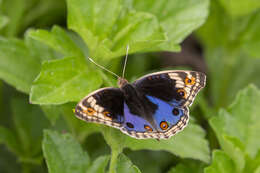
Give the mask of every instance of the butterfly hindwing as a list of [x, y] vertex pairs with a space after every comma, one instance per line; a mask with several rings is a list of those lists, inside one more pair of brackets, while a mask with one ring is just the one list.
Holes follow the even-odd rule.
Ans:
[[75, 113], [77, 117], [88, 122], [94, 122], [111, 126], [116, 128], [120, 128], [124, 118], [123, 117], [123, 108], [124, 98], [123, 94], [119, 88], [114, 88], [110, 87], [112, 88], [103, 88], [92, 93], [87, 96], [78, 103], [75, 109]]
[[167, 139], [181, 130], [185, 127], [188, 121], [188, 115], [189, 113], [187, 107], [180, 108], [176, 105], [170, 104], [164, 101], [152, 96], [145, 96], [149, 101], [157, 106], [155, 112], [151, 115], [154, 122], [154, 126], [149, 122], [145, 116], [133, 114], [126, 104], [124, 108], [124, 113], [125, 121], [122, 127], [121, 131], [135, 138], [140, 139], [154, 138], [159, 139]]
[[[156, 122], [157, 130], [161, 132], [165, 132], [166, 130], [170, 129], [177, 124], [178, 124], [178, 122], [183, 120], [183, 118], [186, 120], [188, 120], [188, 116], [187, 112], [176, 104], [171, 104], [164, 101], [155, 97], [149, 96], [147, 96], [151, 102], [152, 102], [157, 105], [158, 105], [158, 109], [156, 111], [153, 115], [154, 121]], [[185, 121], [183, 125], [187, 124], [186, 123]]]

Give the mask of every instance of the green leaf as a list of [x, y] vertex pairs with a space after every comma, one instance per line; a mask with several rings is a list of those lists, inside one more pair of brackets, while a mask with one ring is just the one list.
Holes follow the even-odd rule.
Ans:
[[0, 38], [0, 78], [9, 84], [13, 86], [18, 90], [27, 93], [29, 93], [31, 86], [33, 81], [40, 71], [41, 61], [47, 59], [55, 58], [55, 55], [49, 50], [45, 47], [34, 41], [30, 39], [26, 36], [25, 41], [17, 39], [12, 39]]
[[[211, 12], [207, 21], [199, 30], [198, 34], [203, 43], [204, 43], [204, 47], [216, 49], [214, 48], [226, 47], [228, 54], [232, 54], [235, 50], [239, 54], [246, 53], [248, 55], [242, 55], [245, 60], [246, 56], [260, 58], [260, 52], [258, 48], [260, 44], [260, 36], [258, 30], [260, 24], [259, 19], [260, 21], [260, 8], [251, 14], [242, 16], [237, 18], [238, 17], [230, 17], [226, 12], [222, 5], [216, 1], [211, 1]], [[235, 1], [231, 0], [232, 1], [228, 1], [220, 0], [228, 4], [235, 4], [239, 6], [243, 9], [246, 9], [247, 5], [241, 5], [242, 1], [240, 2]], [[246, 1], [246, 4], [254, 1], [255, 0]], [[260, 4], [260, 3], [255, 1], [255, 4], [256, 3]], [[208, 58], [212, 57], [210, 54]], [[241, 12], [244, 10], [238, 10]]]
[[0, 125], [0, 144], [5, 144], [7, 146], [9, 150], [16, 154], [20, 154], [19, 148], [20, 148], [16, 137], [14, 133], [10, 130], [4, 127], [1, 127]]
[[253, 173], [260, 173], [260, 165], [255, 172]]
[[255, 14], [250, 17], [249, 24], [248, 24], [246, 32], [243, 33], [241, 37], [241, 43], [243, 43], [242, 46], [244, 51], [251, 56], [256, 58], [260, 58], [260, 52], [259, 48], [260, 44], [260, 35], [259, 31], [260, 25], [260, 10], [258, 10]]
[[245, 170], [248, 172], [252, 172], [257, 173], [255, 172], [259, 171], [260, 167], [259, 164], [260, 166], [260, 151], [259, 151], [256, 156], [257, 157], [253, 158], [247, 157]]
[[209, 152], [209, 148], [207, 140], [205, 138], [205, 132], [200, 126], [190, 123], [183, 131], [174, 136], [167, 140], [162, 140], [158, 141], [154, 139], [140, 140], [132, 138], [123, 134], [119, 131], [115, 129], [108, 127], [104, 127], [102, 130], [105, 139], [112, 149], [120, 153], [123, 148], [129, 148], [133, 150], [140, 150], [147, 149], [157, 151], [164, 150], [184, 158], [191, 158], [200, 160], [208, 163], [210, 159]]
[[[19, 27], [22, 21], [22, 16], [26, 8], [25, 2], [17, 0], [12, 0], [12, 3], [8, 3], [8, 1], [3, 1], [3, 2], [0, 7], [1, 11], [9, 18], [9, 23], [5, 29], [5, 35], [10, 36], [14, 36], [20, 31], [17, 31], [21, 28]], [[12, 5], [12, 9], [11, 7]]]
[[72, 40], [69, 36], [67, 32], [58, 26], [54, 26], [50, 32], [47, 32], [49, 31], [38, 29], [40, 30], [32, 30], [29, 32], [29, 36], [36, 40], [40, 41], [48, 45], [54, 49], [58, 52], [59, 52], [66, 56], [83, 56], [82, 52], [81, 51]]
[[0, 15], [0, 31], [5, 25], [6, 27], [6, 25], [8, 22], [9, 21], [7, 17]]
[[209, 73], [208, 76], [211, 80], [211, 85], [209, 85], [209, 89], [212, 101], [215, 111], [222, 107], [226, 107], [232, 102], [235, 97], [237, 92], [248, 85], [250, 82], [260, 87], [260, 81], [255, 74], [260, 73], [260, 59], [251, 58], [239, 51], [233, 52], [226, 48], [216, 48], [212, 49], [210, 48], [206, 50], [205, 54], [209, 69]]
[[260, 9], [260, 2], [257, 0], [246, 0], [248, 1], [240, 0], [228, 0], [230, 1], [223, 0], [219, 0], [219, 1], [225, 9], [231, 16], [236, 17], [243, 16], [251, 13], [255, 11]]
[[137, 140], [133, 138], [127, 137], [125, 141], [126, 148], [127, 147], [133, 150], [135, 150], [148, 149], [157, 151], [162, 150], [170, 152], [183, 158], [191, 158], [200, 160], [205, 162], [208, 163], [210, 159], [209, 154], [209, 148], [207, 140], [205, 138], [205, 132], [200, 126], [193, 124], [190, 123], [183, 131], [174, 136], [167, 140], [162, 140], [158, 141], [154, 139], [144, 140]]
[[205, 169], [204, 173], [233, 173], [235, 169], [234, 163], [233, 162], [229, 157], [229, 156], [222, 151], [218, 150], [214, 150], [216, 151], [213, 151], [213, 159], [212, 163], [209, 167], [205, 168]]
[[168, 173], [192, 173], [190, 172], [195, 173], [199, 173], [203, 172], [203, 170], [205, 165], [201, 162], [190, 160], [186, 160], [188, 161], [184, 161], [178, 164], [177, 165], [177, 166], [172, 168]]
[[57, 120], [60, 116], [62, 113], [61, 107], [50, 105], [42, 105], [41, 108], [48, 119], [51, 123], [52, 125], [56, 125], [55, 124]]
[[141, 11], [145, 11], [156, 15], [168, 38], [170, 43], [178, 44], [182, 42], [189, 34], [200, 26], [204, 23], [208, 15], [208, 11], [209, 1], [207, 0], [187, 0], [183, 1], [177, 0], [170, 0], [172, 1], [162, 0], [159, 1], [155, 0], [144, 1], [134, 0], [134, 6], [137, 10]]
[[162, 46], [162, 44], [169, 41], [161, 27], [156, 17], [150, 13], [138, 12], [134, 10], [130, 10], [123, 6], [123, 1], [117, 0], [108, 1], [102, 0], [94, 1], [96, 0], [67, 0], [68, 6], [68, 26], [82, 37], [86, 43], [90, 51], [90, 56], [97, 58], [106, 58], [117, 57], [125, 54], [126, 45], [130, 45], [130, 53], [141, 51], [152, 51], [171, 48], [173, 50], [178, 50], [178, 46], [171, 44]]
[[26, 45], [22, 40], [14, 39], [10, 39], [0, 38], [0, 78], [2, 79], [20, 91], [27, 93], [29, 93], [30, 87], [34, 79], [38, 73], [40, 69], [40, 61], [38, 57], [31, 56], [29, 48]]
[[244, 152], [244, 147], [240, 140], [234, 137], [230, 137], [230, 136], [223, 135], [223, 141], [219, 141], [221, 144], [221, 146], [225, 152], [233, 161], [235, 165], [236, 169], [235, 173], [236, 172], [242, 172], [246, 165], [245, 156], [246, 154]]
[[21, 36], [27, 28], [34, 26], [43, 27], [49, 26], [54, 23], [60, 23], [62, 19], [63, 21], [64, 19], [66, 14], [65, 13], [66, 8], [65, 1], [63, 0], [54, 0], [56, 1], [48, 0], [5, 0], [0, 7], [0, 11], [10, 19], [8, 24], [4, 30], [3, 34], [9, 37], [13, 37], [19, 35]]
[[21, 166], [20, 166], [18, 161], [17, 163], [17, 158], [4, 147], [0, 147], [0, 164], [1, 172], [8, 173], [21, 172]]
[[250, 85], [245, 89], [238, 93], [236, 99], [232, 105], [226, 110], [221, 110], [218, 116], [214, 117], [210, 120], [210, 124], [213, 128], [220, 142], [223, 141], [223, 133], [231, 137], [235, 137], [239, 139], [245, 147], [245, 152], [249, 154], [253, 159], [260, 148], [260, 138], [258, 138], [258, 133], [260, 130], [260, 119], [259, 115], [260, 107], [257, 105], [260, 105], [260, 93], [259, 89], [252, 85]]
[[73, 110], [74, 107], [75, 109], [76, 103], [66, 103], [68, 104], [61, 105], [63, 116], [66, 122], [70, 129], [70, 130], [74, 136], [77, 136], [77, 139], [82, 142], [85, 141], [86, 137], [91, 134], [100, 131], [100, 126], [102, 125], [98, 125], [93, 123], [87, 123], [75, 117]]
[[118, 173], [141, 173], [141, 171], [134, 165], [132, 163], [124, 154], [120, 154], [118, 157], [118, 159], [116, 171]]
[[42, 131], [43, 129], [48, 127], [50, 125], [49, 124], [43, 113], [39, 107], [38, 106], [29, 104], [27, 99], [19, 98], [17, 98], [12, 100], [11, 104], [13, 113], [13, 119], [15, 126], [18, 138], [19, 138], [19, 143], [18, 143], [23, 152], [23, 155], [24, 159], [35, 157], [38, 157], [38, 155], [41, 151]]
[[[226, 15], [225, 11], [222, 7], [218, 2], [219, 1], [211, 1], [210, 8], [210, 13], [207, 20], [203, 26], [199, 28], [197, 32], [195, 33], [200, 37], [198, 37], [201, 41], [202, 42], [204, 47], [207, 48], [217, 48], [221, 46], [226, 46], [229, 42], [229, 33], [230, 35], [232, 29], [240, 27], [238, 26], [234, 26], [233, 28], [232, 24], [234, 24]], [[215, 37], [214, 38], [214, 39], [211, 38]]]
[[44, 132], [44, 136], [42, 148], [43, 148], [43, 153], [47, 163], [48, 169], [50, 173], [56, 173], [60, 172], [69, 173], [85, 173], [90, 163], [89, 157], [87, 153], [82, 150], [80, 146], [70, 134], [64, 134], [62, 135], [54, 131], [49, 130], [45, 130]]
[[91, 91], [99, 87], [102, 83], [100, 75], [90, 67], [86, 66], [84, 59], [74, 57], [70, 57], [59, 60], [48, 61], [43, 63], [41, 71], [39, 75], [33, 84], [30, 95], [30, 101], [35, 104], [61, 104], [72, 101], [78, 101], [88, 94]]
[[89, 173], [105, 173], [105, 169], [108, 163], [110, 157], [108, 156], [101, 156], [99, 157], [92, 162], [92, 163], [86, 172]]
[[119, 130], [108, 127], [103, 127], [101, 130], [106, 141], [111, 148], [112, 152], [112, 160], [109, 167], [113, 170], [114, 163], [113, 163], [116, 158], [118, 154], [122, 152], [123, 148], [129, 148], [133, 150], [151, 150], [158, 151], [163, 150], [172, 153], [184, 158], [191, 158], [200, 160], [208, 163], [210, 159], [209, 152], [208, 142], [204, 139], [205, 133], [202, 128], [197, 125], [193, 124], [189, 124], [184, 130], [171, 138], [167, 140], [158, 141], [154, 139], [141, 140], [135, 139], [126, 135], [122, 134]]

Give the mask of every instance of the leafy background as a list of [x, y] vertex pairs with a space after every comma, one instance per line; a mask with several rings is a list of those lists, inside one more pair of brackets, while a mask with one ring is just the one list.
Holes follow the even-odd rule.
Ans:
[[[59, 173], [63, 172], [74, 173], [138, 173], [142, 172], [157, 173], [186, 173], [190, 172], [219, 173], [260, 173], [260, 93], [259, 89], [260, 59], [260, 1], [254, 0], [245, 1], [241, 0], [179, 0], [165, 1], [147, 0], [143, 1], [133, 0], [55, 0], [0, 0], [0, 144], [0, 172], [7, 173], [20, 172], [24, 173], [39, 172]], [[191, 109], [191, 120], [188, 126], [180, 133], [168, 140], [137, 140], [129, 137], [112, 128], [83, 122], [74, 117], [72, 110], [77, 102], [91, 91], [106, 86], [116, 86], [116, 80], [110, 75], [102, 71], [88, 61], [86, 57], [89, 56], [99, 63], [120, 74], [122, 69], [122, 63], [126, 50], [126, 45], [130, 45], [130, 55], [127, 70], [127, 78], [132, 81], [144, 74], [165, 69], [191, 69], [206, 72], [208, 81], [206, 87], [197, 97]]]

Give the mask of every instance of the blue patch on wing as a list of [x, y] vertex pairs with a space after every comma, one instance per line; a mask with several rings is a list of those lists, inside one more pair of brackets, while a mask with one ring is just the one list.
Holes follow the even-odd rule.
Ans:
[[[161, 130], [160, 124], [162, 121], [166, 121], [168, 124], [169, 128], [170, 128], [176, 124], [184, 114], [183, 110], [178, 107], [179, 103], [180, 102], [175, 101], [169, 102], [169, 103], [155, 97], [146, 95], [146, 96], [150, 101], [158, 106], [158, 108], [155, 113], [153, 118], [154, 118], [157, 128]], [[179, 113], [175, 115], [174, 116], [173, 111], [175, 107], [178, 111], [176, 112]]]
[[127, 130], [132, 131], [140, 132], [144, 132], [147, 130], [144, 127], [144, 125], [149, 125], [152, 129], [152, 127], [149, 122], [142, 118], [136, 115], [130, 113], [129, 107], [128, 107], [126, 103], [124, 103], [124, 121], [123, 125]]

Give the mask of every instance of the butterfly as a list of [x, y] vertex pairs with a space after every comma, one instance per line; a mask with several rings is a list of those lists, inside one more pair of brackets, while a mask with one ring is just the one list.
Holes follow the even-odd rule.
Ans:
[[124, 133], [132, 137], [139, 139], [155, 138], [156, 139], [167, 139], [183, 129], [187, 125], [189, 118], [189, 107], [197, 94], [205, 85], [206, 81], [206, 75], [200, 72], [190, 71], [170, 70], [172, 71], [163, 71], [149, 74], [139, 79], [132, 83], [129, 83], [126, 79], [119, 77], [118, 82], [119, 88], [110, 87], [102, 88], [91, 93], [80, 101], [75, 108], [75, 113], [78, 118], [88, 122], [93, 122], [107, 125], [119, 129]]

